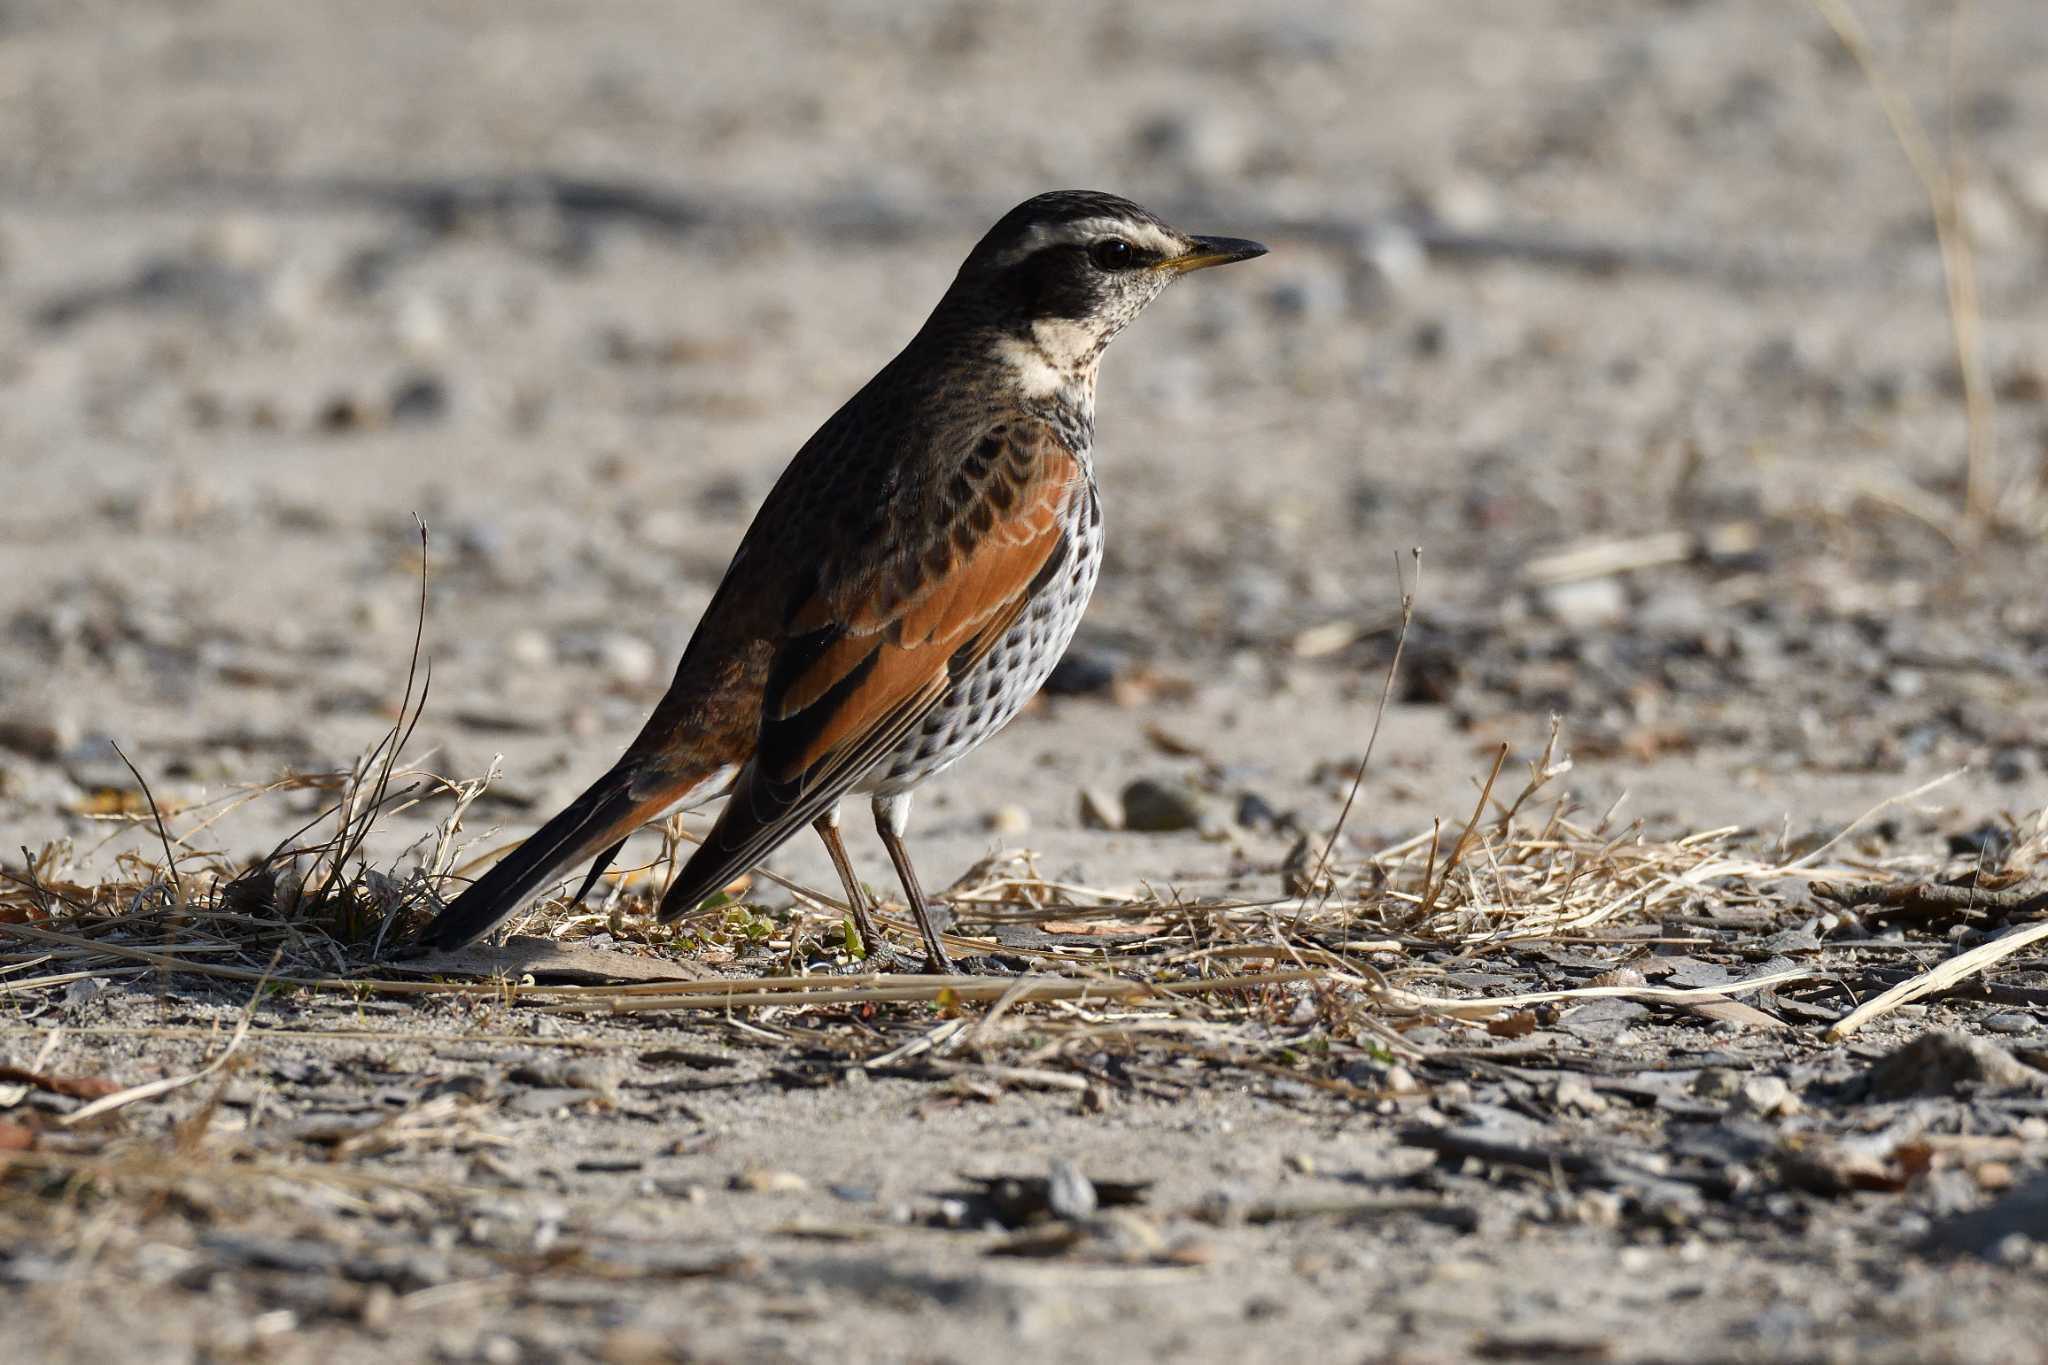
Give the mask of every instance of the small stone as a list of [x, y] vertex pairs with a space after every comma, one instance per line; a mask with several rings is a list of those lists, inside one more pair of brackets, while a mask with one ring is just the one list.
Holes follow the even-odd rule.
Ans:
[[1916, 1038], [1878, 1060], [1866, 1074], [1871, 1097], [1879, 1099], [1899, 1099], [1956, 1093], [1964, 1085], [1993, 1090], [2026, 1090], [2038, 1093], [2048, 1089], [2048, 1074], [2023, 1064], [1995, 1044], [1953, 1031], [1935, 1031]]
[[1284, 323], [1325, 322], [1341, 318], [1349, 310], [1349, 290], [1341, 272], [1315, 261], [1302, 258], [1289, 273], [1267, 283], [1264, 296], [1265, 307], [1274, 318]]
[[1978, 1022], [1985, 1031], [2008, 1035], [2023, 1035], [2032, 1033], [2043, 1028], [2043, 1021], [2033, 1014], [2022, 1011], [2003, 1011], [1985, 1016]]
[[1093, 1184], [1072, 1162], [1062, 1158], [1055, 1158], [1050, 1165], [1047, 1200], [1050, 1211], [1057, 1217], [1070, 1220], [1084, 1219], [1094, 1213], [1099, 1201]]
[[698, 537], [698, 526], [691, 518], [674, 508], [657, 507], [630, 513], [628, 524], [637, 540], [658, 549], [681, 550], [690, 546]]
[[2048, 157], [2040, 157], [2018, 169], [2012, 176], [2012, 187], [2016, 200], [2029, 211], [2048, 219]]
[[510, 1069], [505, 1078], [512, 1084], [534, 1087], [584, 1091], [594, 1095], [609, 1096], [616, 1092], [617, 1076], [614, 1070], [602, 1063], [586, 1059], [550, 1059], [518, 1064]]
[[593, 1092], [582, 1088], [548, 1087], [523, 1090], [509, 1098], [504, 1105], [506, 1112], [524, 1116], [551, 1117], [578, 1106], [592, 1102], [598, 1098]]
[[762, 1193], [801, 1193], [809, 1188], [808, 1182], [803, 1176], [791, 1171], [762, 1167], [749, 1167], [734, 1175], [729, 1182], [729, 1188], [735, 1191]]
[[393, 321], [393, 330], [399, 343], [413, 355], [423, 357], [440, 353], [448, 347], [450, 329], [446, 312], [433, 298], [423, 294], [413, 294], [400, 303]]
[[483, 1075], [468, 1073], [443, 1077], [429, 1084], [421, 1093], [422, 1102], [444, 1096], [453, 1096], [472, 1101], [482, 1099], [492, 1089], [489, 1079]]
[[502, 562], [509, 547], [509, 538], [502, 526], [490, 521], [465, 518], [452, 526], [451, 542], [457, 558], [468, 563], [492, 566]]
[[381, 424], [384, 414], [376, 405], [355, 394], [340, 394], [329, 399], [321, 408], [315, 421], [321, 430], [336, 434], [367, 429]]
[[1767, 1118], [1788, 1115], [1798, 1112], [1799, 1102], [1786, 1081], [1777, 1076], [1752, 1076], [1743, 1080], [1734, 1094], [1731, 1107], [1760, 1118]]
[[1079, 794], [1079, 821], [1084, 828], [1111, 831], [1123, 829], [1124, 813], [1121, 803], [1115, 795], [1096, 788], [1084, 788]]
[[2006, 747], [1998, 750], [1993, 754], [1990, 765], [1992, 774], [1997, 781], [2010, 784], [2026, 780], [2032, 769], [2034, 756], [2032, 750], [2020, 747]]
[[1591, 1227], [1610, 1229], [1619, 1227], [1626, 1204], [1620, 1191], [1587, 1190], [1579, 1193], [1571, 1202], [1569, 1214], [1577, 1221]]
[[395, 385], [389, 404], [389, 415], [391, 422], [421, 424], [440, 420], [447, 415], [450, 405], [447, 387], [444, 381], [431, 374], [419, 373], [404, 377]]
[[2024, 362], [2011, 367], [1999, 380], [1996, 389], [1997, 396], [2000, 400], [2013, 403], [2039, 403], [2048, 399], [2048, 372], [2038, 365]]
[[68, 717], [49, 714], [26, 713], [0, 717], [0, 750], [8, 750], [45, 762], [54, 761], [81, 741], [81, 733], [76, 722]]
[[1535, 609], [1561, 625], [1580, 629], [1617, 624], [1626, 616], [1628, 609], [1627, 593], [1620, 581], [1613, 578], [1599, 578], [1550, 585], [1536, 592]]
[[1473, 176], [1455, 176], [1428, 187], [1420, 196], [1424, 209], [1436, 223], [1463, 232], [1480, 232], [1494, 225], [1499, 219], [1499, 198], [1487, 181]]
[[1118, 660], [1106, 653], [1077, 647], [1071, 649], [1061, 658], [1045, 681], [1041, 691], [1056, 696], [1106, 696], [1111, 693], [1121, 671]]
[[1262, 832], [1272, 832], [1279, 828], [1286, 819], [1256, 792], [1245, 792], [1239, 799], [1235, 814], [1236, 824], [1242, 828]]
[[381, 1332], [389, 1326], [394, 1317], [397, 1297], [396, 1292], [388, 1285], [381, 1282], [374, 1282], [366, 1286], [355, 1310], [358, 1323], [368, 1331]]
[[387, 597], [366, 596], [353, 603], [350, 614], [356, 628], [368, 634], [379, 634], [395, 629], [402, 619], [397, 605]]
[[1989, 254], [2010, 250], [2022, 240], [2024, 235], [2013, 202], [1994, 184], [1974, 179], [1963, 184], [1956, 206], [1969, 233], [1972, 245]]
[[703, 1204], [709, 1199], [709, 1191], [701, 1182], [685, 1177], [672, 1177], [658, 1177], [652, 1182], [657, 1192], [665, 1198], [682, 1201], [689, 1204]]
[[1138, 779], [1125, 787], [1121, 795], [1123, 827], [1132, 831], [1159, 833], [1199, 829], [1203, 823], [1204, 809], [1200, 796], [1184, 786], [1150, 779]]
[[990, 832], [1005, 835], [1020, 835], [1028, 832], [1031, 826], [1031, 819], [1028, 810], [1016, 804], [1005, 804], [988, 813], [984, 821], [985, 826]]
[[1740, 1073], [1727, 1068], [1711, 1067], [1701, 1070], [1695, 1077], [1690, 1088], [1692, 1094], [1702, 1099], [1718, 1101], [1731, 1101], [1740, 1090], [1743, 1078]]
[[1290, 1171], [1297, 1174], [1312, 1176], [1317, 1172], [1317, 1164], [1314, 1157], [1307, 1153], [1290, 1153], [1284, 1159], [1283, 1164]]
[[1552, 1094], [1553, 1105], [1562, 1110], [1590, 1115], [1606, 1112], [1610, 1102], [1595, 1091], [1585, 1077], [1567, 1073], [1555, 1082]]
[[1712, 626], [1713, 612], [1701, 593], [1686, 588], [1671, 588], [1649, 595], [1636, 610], [1632, 623], [1635, 629], [1643, 633], [1683, 639], [1699, 639]]
[[511, 663], [535, 669], [550, 667], [556, 663], [556, 648], [548, 635], [538, 629], [527, 628], [514, 631], [506, 640], [504, 646], [505, 657]]
[[110, 984], [106, 979], [93, 977], [80, 979], [69, 984], [64, 990], [64, 1004], [68, 1007], [78, 1007], [89, 1003], [99, 997], [110, 988]]
[[1371, 304], [1406, 291], [1420, 281], [1427, 269], [1427, 252], [1417, 235], [1406, 226], [1389, 221], [1374, 225], [1359, 243], [1357, 260], [1365, 278], [1365, 302]]
[[629, 686], [640, 686], [648, 683], [654, 678], [660, 662], [652, 644], [639, 637], [623, 633], [614, 633], [606, 636], [599, 642], [598, 660], [607, 675], [614, 681]]

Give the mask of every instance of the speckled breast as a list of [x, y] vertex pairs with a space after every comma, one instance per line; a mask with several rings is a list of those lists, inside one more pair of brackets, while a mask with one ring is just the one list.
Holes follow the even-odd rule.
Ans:
[[1039, 689], [1066, 649], [1084, 613], [1100, 572], [1104, 524], [1092, 478], [1071, 501], [1066, 517], [1067, 555], [1055, 578], [1040, 591], [1001, 640], [896, 749], [881, 761], [856, 785], [855, 790], [885, 797], [905, 792], [960, 759], [1004, 726]]

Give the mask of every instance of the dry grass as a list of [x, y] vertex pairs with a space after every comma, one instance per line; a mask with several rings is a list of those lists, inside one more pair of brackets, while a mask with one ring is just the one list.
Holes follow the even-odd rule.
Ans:
[[[425, 977], [393, 970], [392, 951], [436, 907], [441, 887], [465, 868], [460, 816], [486, 783], [457, 782], [396, 764], [382, 742], [349, 772], [299, 778], [252, 793], [331, 784], [339, 794], [320, 823], [328, 832], [240, 868], [188, 853], [192, 830], [165, 836], [162, 860], [126, 853], [112, 878], [81, 882], [57, 845], [0, 872], [0, 1002], [43, 998], [90, 978], [135, 981], [213, 980], [269, 989], [403, 997], [466, 997], [555, 1013], [936, 1006], [949, 1013], [987, 1003], [995, 1013], [1114, 1003], [1223, 1027], [1264, 1020], [1283, 1001], [1314, 998], [1320, 1024], [1344, 1036], [1381, 1033], [1384, 1016], [1490, 1013], [1536, 1000], [1477, 1002], [1426, 995], [1414, 988], [1446, 954], [1467, 960], [1534, 940], [1582, 940], [1682, 912], [1694, 916], [1783, 904], [1788, 884], [1884, 880], [1909, 870], [1849, 860], [1744, 852], [1759, 841], [1734, 827], [1655, 838], [1639, 824], [1578, 812], [1557, 784], [1571, 769], [1555, 729], [1511, 796], [1503, 794], [1504, 746], [1480, 787], [1470, 818], [1452, 831], [1438, 823], [1384, 849], [1346, 852], [1340, 835], [1307, 840], [1272, 874], [1272, 898], [1190, 899], [1167, 892], [1116, 893], [1044, 880], [1024, 852], [985, 860], [945, 894], [960, 923], [948, 946], [1028, 965], [1015, 974], [938, 978], [862, 973], [841, 930], [845, 909], [832, 894], [781, 878], [775, 905], [733, 901], [675, 932], [650, 928], [643, 919], [688, 843], [677, 820], [655, 865], [621, 874], [596, 908], [544, 900], [522, 928], [565, 947], [602, 933], [615, 953], [698, 963], [711, 979], [575, 986], [465, 974], [452, 966]], [[401, 868], [372, 869], [357, 855], [371, 821], [439, 794], [451, 808]], [[1021, 927], [1042, 931], [1028, 947], [995, 936]], [[1643, 985], [1619, 990], [1653, 999], [1665, 993]]]
[[[1369, 781], [1370, 741], [1337, 821], [1265, 872], [1272, 895], [1196, 899], [1154, 889], [1114, 892], [1046, 880], [1026, 852], [986, 859], [944, 894], [958, 920], [950, 948], [1004, 959], [1000, 972], [941, 978], [865, 972], [834, 895], [763, 871], [750, 890], [674, 929], [651, 928], [647, 916], [691, 844], [684, 816], [666, 821], [661, 854], [648, 866], [613, 873], [594, 907], [543, 899], [520, 926], [539, 941], [516, 978], [490, 968], [490, 955], [403, 962], [401, 948], [449, 889], [489, 857], [463, 838], [463, 818], [491, 779], [452, 780], [400, 759], [429, 690], [417, 639], [395, 721], [348, 770], [290, 778], [168, 816], [155, 805], [113, 817], [154, 833], [158, 853], [122, 852], [109, 876], [88, 877], [67, 845], [51, 845], [0, 871], [0, 1009], [27, 1011], [93, 979], [177, 989], [230, 987], [245, 1001], [235, 1027], [191, 1070], [136, 1086], [41, 1075], [42, 1058], [0, 1078], [87, 1099], [52, 1128], [0, 1123], [0, 1170], [22, 1173], [41, 1194], [78, 1182], [163, 1196], [201, 1184], [214, 1191], [299, 1184], [331, 1199], [444, 1197], [334, 1166], [342, 1156], [425, 1145], [483, 1152], [495, 1139], [467, 1105], [432, 1097], [374, 1126], [333, 1134], [326, 1160], [292, 1160], [207, 1132], [226, 1082], [265, 1039], [354, 1045], [370, 1038], [532, 1044], [511, 1014], [694, 1019], [785, 1055], [828, 1053], [839, 1066], [940, 1077], [967, 1087], [1091, 1091], [1091, 1058], [1117, 1050], [1131, 1084], [1181, 1095], [1210, 1067], [1278, 1078], [1359, 1101], [1386, 1100], [1413, 1082], [1394, 1062], [1427, 1052], [1403, 1036], [1417, 1024], [1521, 1032], [1532, 1008], [1600, 996], [1729, 1009], [1728, 999], [1821, 976], [1819, 969], [1775, 969], [1712, 987], [1674, 990], [1622, 970], [1577, 987], [1484, 995], [1447, 988], [1446, 973], [1541, 942], [1646, 946], [1667, 939], [1669, 921], [1768, 918], [1785, 910], [1802, 884], [1895, 882], [1939, 873], [1938, 863], [1856, 858], [1846, 830], [1804, 852], [1734, 828], [1665, 833], [1576, 807], [1561, 783], [1572, 770], [1558, 728], [1518, 770], [1503, 745], [1478, 783], [1469, 818], [1374, 849], [1345, 838], [1345, 817]], [[278, 991], [465, 1003], [473, 1028], [452, 1032], [293, 1025], [264, 1008]], [[236, 804], [309, 788], [331, 795], [320, 814], [267, 856], [239, 866], [200, 848], [199, 836]], [[373, 827], [433, 800], [446, 804], [434, 826], [393, 862], [373, 868], [363, 852]], [[203, 1096], [198, 1112], [152, 1138], [127, 1137], [107, 1116], [188, 1088]], [[555, 952], [563, 965], [666, 963], [675, 979], [589, 985], [544, 982]], [[1937, 970], [1944, 987], [2040, 936], [2028, 931]], [[2007, 862], [2023, 876], [2048, 846], [2038, 820]], [[1385, 1068], [1384, 1093], [1342, 1066], [1363, 1059]], [[614, 1036], [554, 1040], [567, 1048], [625, 1046]], [[56, 1030], [32, 1022], [0, 1033], [47, 1040]], [[1374, 739], [1400, 662], [1398, 647], [1373, 724]], [[1890, 1006], [1874, 1000], [1845, 1029]], [[107, 1030], [170, 1037], [179, 1029]], [[1415, 599], [1404, 584], [1403, 633]], [[576, 945], [602, 935], [603, 953]]]
[[[1468, 962], [1531, 941], [1642, 936], [1629, 925], [1779, 907], [1801, 882], [1865, 883], [1936, 871], [1842, 859], [1849, 828], [1801, 855], [1733, 828], [1654, 835], [1640, 824], [1578, 811], [1559, 782], [1572, 771], [1557, 723], [1517, 783], [1502, 784], [1510, 749], [1502, 744], [1462, 826], [1434, 825], [1377, 851], [1346, 844], [1345, 823], [1362, 791], [1413, 613], [1421, 558], [1401, 583], [1400, 631], [1364, 753], [1328, 836], [1304, 836], [1273, 870], [1270, 898], [1189, 899], [1170, 892], [1112, 893], [1044, 880], [1027, 852], [986, 859], [945, 893], [962, 931], [946, 936], [956, 952], [1000, 955], [1008, 971], [947, 978], [864, 973], [846, 907], [831, 894], [763, 870], [758, 876], [788, 893], [771, 905], [732, 899], [668, 930], [645, 919], [692, 842], [682, 814], [666, 820], [661, 855], [649, 866], [612, 872], [595, 907], [543, 899], [522, 923], [543, 941], [516, 980], [474, 955], [409, 966], [392, 960], [448, 889], [485, 860], [462, 837], [463, 817], [492, 779], [450, 780], [400, 759], [427, 700], [432, 670], [422, 664], [427, 585], [427, 529], [421, 525], [419, 618], [394, 721], [346, 772], [292, 776], [177, 815], [176, 832], [136, 771], [149, 808], [115, 817], [151, 828], [162, 856], [123, 852], [113, 875], [85, 881], [62, 843], [0, 868], [0, 1002], [20, 1006], [90, 980], [228, 982], [253, 988], [233, 1052], [267, 990], [457, 999], [558, 1014], [758, 1011], [783, 1029], [807, 1012], [896, 1011], [904, 1018], [980, 1015], [972, 1036], [986, 1040], [999, 1019], [1023, 1015], [1084, 1030], [1150, 1028], [1256, 1053], [1311, 1034], [1398, 1052], [1401, 1020], [1479, 1018], [1593, 992], [1683, 1003], [1780, 985], [1785, 975], [1678, 993], [1637, 980], [1479, 1000], [1426, 993], [1419, 985], [1447, 961]], [[198, 849], [197, 836], [241, 803], [308, 787], [333, 794], [320, 813], [268, 855], [242, 867]], [[632, 957], [693, 964], [635, 984], [544, 984], [550, 953], [602, 933], [609, 951], [593, 960], [626, 965]], [[387, 868], [372, 868], [363, 853], [372, 827], [435, 798], [448, 803], [439, 821]], [[2038, 823], [2012, 862], [2028, 867], [2047, 838]], [[1879, 806], [1917, 798], [1945, 777]]]

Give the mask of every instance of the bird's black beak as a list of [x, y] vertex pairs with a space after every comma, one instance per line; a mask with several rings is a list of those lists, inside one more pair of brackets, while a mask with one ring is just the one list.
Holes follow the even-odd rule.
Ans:
[[1160, 262], [1161, 267], [1179, 274], [1250, 259], [1267, 254], [1268, 248], [1254, 241], [1224, 237], [1193, 237], [1190, 251]]

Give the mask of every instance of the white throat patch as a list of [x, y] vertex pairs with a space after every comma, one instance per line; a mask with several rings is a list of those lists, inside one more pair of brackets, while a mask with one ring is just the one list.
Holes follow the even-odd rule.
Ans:
[[1032, 324], [1030, 339], [1006, 338], [999, 343], [996, 353], [1002, 362], [1012, 368], [1024, 393], [1034, 397], [1047, 397], [1066, 391], [1091, 391], [1102, 344], [1098, 332], [1070, 319], [1040, 319]]

